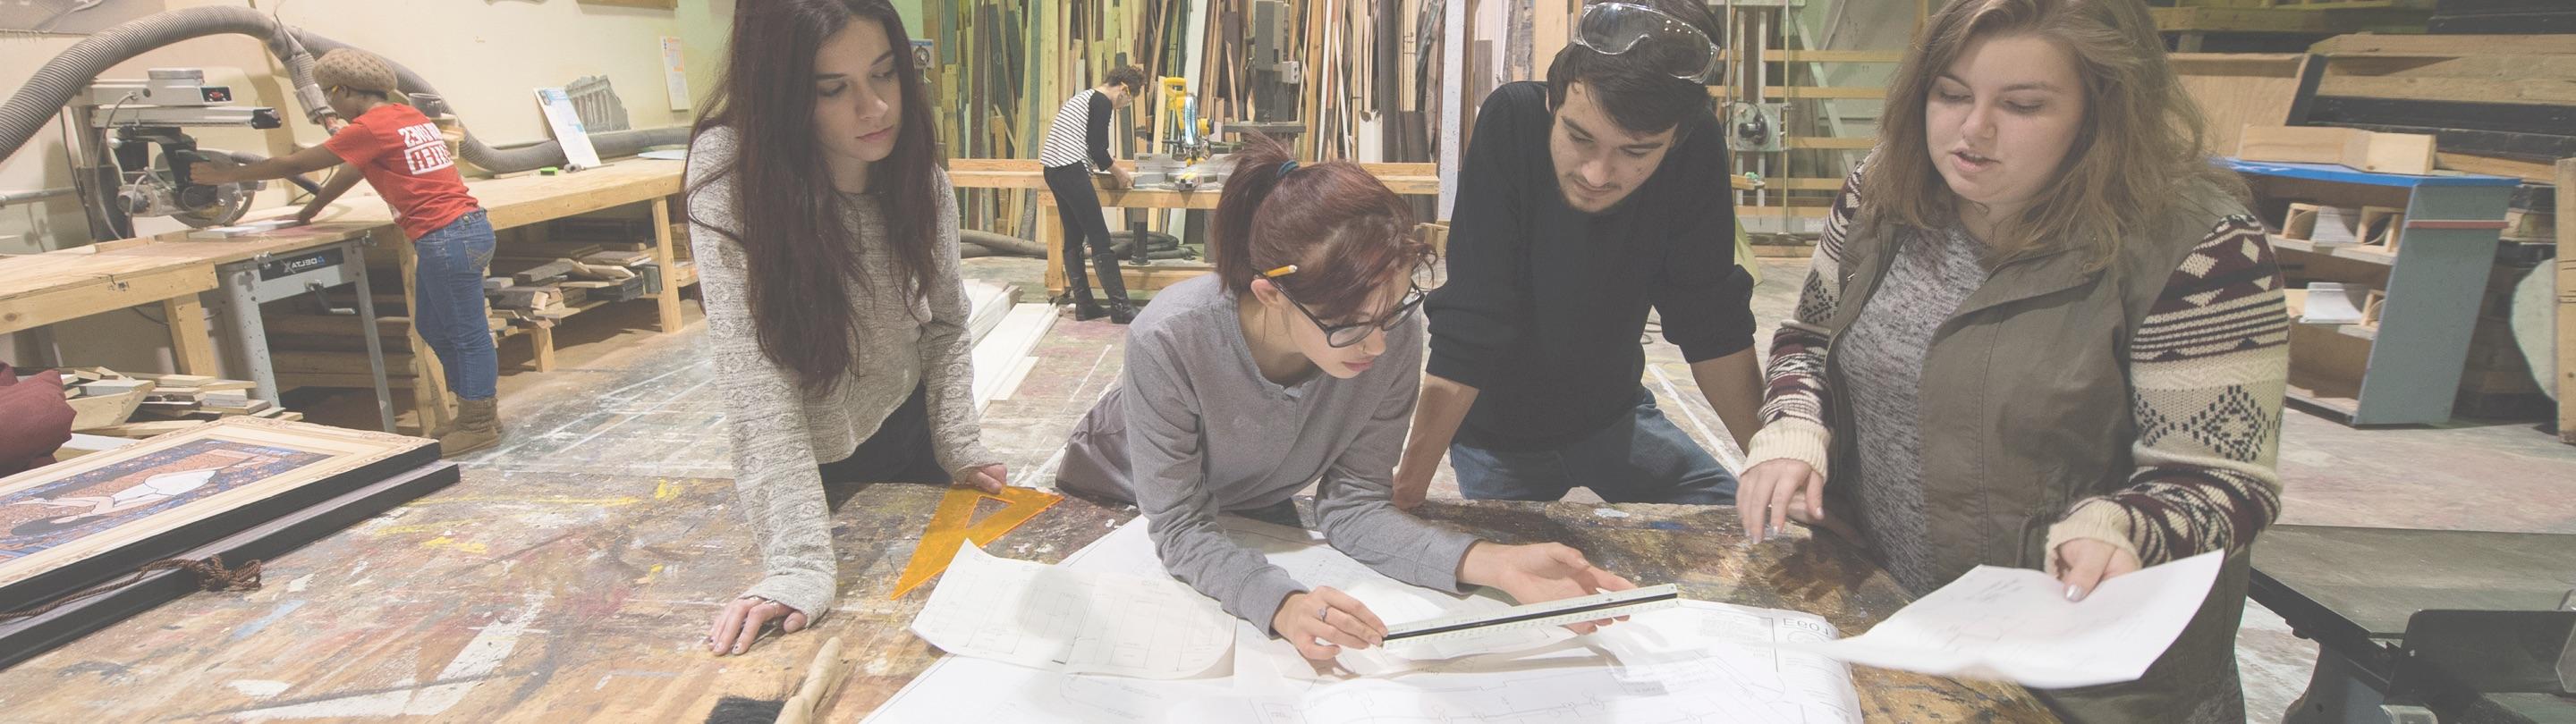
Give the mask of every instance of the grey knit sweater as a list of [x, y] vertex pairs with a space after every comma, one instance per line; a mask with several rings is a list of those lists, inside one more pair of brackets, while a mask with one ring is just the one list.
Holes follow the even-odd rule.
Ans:
[[1836, 347], [1844, 367], [1860, 449], [1859, 482], [1854, 492], [1861, 516], [1898, 583], [1919, 596], [1939, 587], [1929, 543], [1922, 479], [1920, 381], [1923, 363], [1936, 331], [1987, 278], [1983, 243], [1955, 229], [1943, 234], [1908, 233], [1876, 294]]
[[[760, 349], [748, 299], [748, 266], [742, 247], [715, 229], [735, 229], [734, 185], [729, 175], [690, 197], [691, 243], [699, 268], [709, 331], [705, 346], [715, 365], [717, 386], [730, 402], [727, 419], [736, 471], [737, 498], [761, 552], [766, 574], [744, 594], [770, 599], [817, 618], [831, 608], [837, 593], [837, 559], [831, 545], [829, 515], [817, 465], [846, 458], [919, 386], [926, 386], [934, 450], [943, 468], [952, 471], [998, 461], [980, 442], [979, 422], [972, 398], [971, 341], [965, 330], [969, 311], [960, 283], [954, 194], [944, 173], [937, 173], [936, 269], [923, 281], [926, 298], [906, 298], [896, 276], [878, 198], [871, 194], [844, 195], [850, 243], [859, 245], [865, 284], [851, 299], [861, 336], [849, 377], [828, 394], [806, 395], [792, 371], [774, 364]], [[700, 134], [691, 144], [684, 187], [692, 189], [734, 160], [732, 129], [718, 127]]]

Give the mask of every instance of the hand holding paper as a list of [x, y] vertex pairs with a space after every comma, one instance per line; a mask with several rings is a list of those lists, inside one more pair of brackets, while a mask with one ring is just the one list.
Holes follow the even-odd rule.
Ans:
[[1851, 663], [1937, 675], [2004, 679], [2039, 688], [2068, 688], [2135, 681], [2171, 646], [2205, 600], [2226, 557], [2215, 551], [2106, 580], [2081, 601], [2069, 601], [2064, 583], [2042, 571], [1981, 566], [1902, 610], [1860, 637], [1798, 647]]

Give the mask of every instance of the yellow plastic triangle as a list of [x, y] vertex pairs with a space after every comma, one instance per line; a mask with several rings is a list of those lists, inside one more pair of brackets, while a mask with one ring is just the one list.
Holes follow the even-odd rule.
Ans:
[[[947, 568], [957, 553], [963, 540], [979, 545], [989, 544], [1062, 500], [1062, 496], [1029, 488], [1007, 487], [999, 494], [986, 494], [973, 488], [957, 487], [949, 490], [938, 505], [929, 524], [897, 582], [889, 599], [898, 599]], [[1007, 506], [976, 521], [973, 516], [980, 501], [988, 498], [1004, 502]]]

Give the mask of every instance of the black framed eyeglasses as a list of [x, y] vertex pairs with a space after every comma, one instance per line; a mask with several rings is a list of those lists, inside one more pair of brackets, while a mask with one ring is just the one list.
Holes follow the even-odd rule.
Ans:
[[[1281, 295], [1324, 333], [1327, 344], [1335, 348], [1354, 346], [1366, 339], [1372, 331], [1392, 331], [1423, 304], [1428, 292], [1445, 282], [1445, 269], [1434, 259], [1427, 257], [1414, 268], [1408, 293], [1400, 299], [1394, 310], [1381, 319], [1345, 324], [1329, 324], [1281, 287], [1277, 287]], [[1266, 279], [1275, 279], [1297, 273], [1300, 267], [1292, 264], [1263, 272], [1260, 276]]]

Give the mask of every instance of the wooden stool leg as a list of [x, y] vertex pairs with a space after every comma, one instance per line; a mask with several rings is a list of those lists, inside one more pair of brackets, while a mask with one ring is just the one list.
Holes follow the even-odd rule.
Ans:
[[[416, 324], [406, 325], [407, 341], [409, 345], [415, 407], [419, 420], [417, 434], [425, 435], [451, 420], [450, 399], [442, 367], [434, 351], [420, 335]], [[398, 232], [382, 233], [379, 243], [395, 249], [406, 313], [416, 320], [419, 310], [416, 278], [418, 262], [415, 250], [408, 240], [400, 237]]]
[[[163, 301], [163, 308], [171, 337], [175, 366], [180, 373], [196, 375], [216, 375], [219, 369], [217, 358], [205, 317], [205, 311], [195, 293]], [[258, 314], [254, 308], [246, 313]]]
[[[653, 259], [660, 269], [664, 286], [656, 296], [658, 311], [658, 331], [665, 333], [678, 331], [682, 325], [679, 278], [674, 263], [673, 241], [670, 230], [669, 196], [656, 198], [651, 202], [652, 218], [656, 240]], [[550, 358], [552, 352], [548, 349], [540, 354]], [[551, 366], [550, 360], [544, 363], [547, 368]]]
[[532, 340], [533, 352], [533, 369], [537, 372], [549, 372], [556, 368], [556, 349], [553, 338], [552, 324], [541, 324], [530, 328], [528, 336]]

